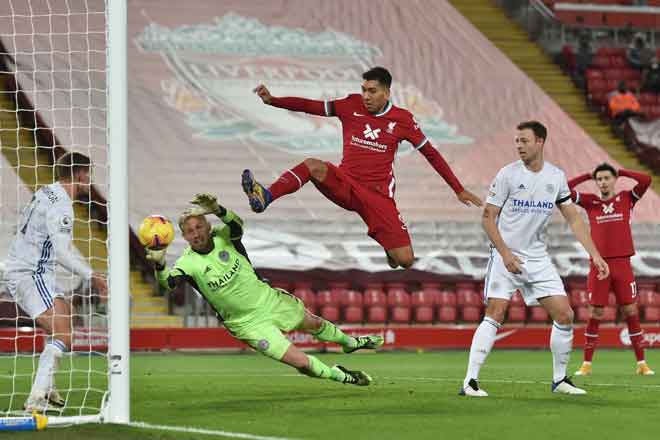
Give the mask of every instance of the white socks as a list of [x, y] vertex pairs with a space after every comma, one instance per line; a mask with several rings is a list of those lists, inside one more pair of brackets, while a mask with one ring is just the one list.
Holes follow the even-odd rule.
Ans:
[[571, 325], [565, 326], [560, 325], [556, 322], [553, 323], [550, 340], [550, 344], [553, 360], [553, 382], [558, 382], [566, 377], [566, 371], [572, 349], [573, 335], [573, 329]]
[[56, 339], [49, 339], [40, 357], [35, 380], [31, 391], [31, 395], [40, 396], [44, 396], [49, 392], [51, 387], [52, 387], [54, 374], [57, 368], [58, 361], [66, 350], [65, 344]]
[[494, 344], [497, 331], [502, 326], [498, 322], [486, 316], [475, 331], [471, 345], [467, 372], [464, 382], [464, 388], [467, 387], [470, 379], [478, 380], [479, 372]]

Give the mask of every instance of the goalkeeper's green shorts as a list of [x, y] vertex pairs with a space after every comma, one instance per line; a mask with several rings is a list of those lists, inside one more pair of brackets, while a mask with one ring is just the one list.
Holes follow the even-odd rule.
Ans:
[[305, 308], [302, 301], [284, 290], [278, 289], [272, 289], [276, 293], [261, 318], [233, 333], [233, 335], [261, 353], [276, 360], [281, 360], [291, 343], [282, 332], [287, 332], [299, 328], [303, 321]]

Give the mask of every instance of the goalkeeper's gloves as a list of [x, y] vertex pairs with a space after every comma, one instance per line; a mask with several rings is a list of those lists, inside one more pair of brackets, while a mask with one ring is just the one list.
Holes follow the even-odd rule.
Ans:
[[214, 214], [221, 218], [226, 212], [226, 210], [218, 204], [216, 196], [212, 194], [208, 193], [197, 193], [190, 202], [191, 203], [197, 206], [191, 210], [191, 215], [197, 215]]
[[166, 249], [154, 250], [146, 248], [146, 259], [151, 262], [154, 266], [156, 270], [160, 271], [165, 269], [166, 263]]

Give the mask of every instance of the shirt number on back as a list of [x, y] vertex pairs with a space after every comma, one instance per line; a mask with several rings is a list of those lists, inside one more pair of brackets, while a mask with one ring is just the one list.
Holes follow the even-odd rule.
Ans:
[[636, 282], [631, 282], [630, 285], [632, 294], [632, 298], [635, 298], [637, 295], [637, 291]]

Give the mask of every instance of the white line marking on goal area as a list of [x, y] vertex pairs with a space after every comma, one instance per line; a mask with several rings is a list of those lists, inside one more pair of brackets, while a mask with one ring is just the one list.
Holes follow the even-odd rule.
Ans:
[[131, 422], [127, 424], [129, 426], [137, 428], [158, 430], [178, 432], [220, 436], [253, 440], [297, 440], [292, 438], [278, 437], [254, 435], [254, 434], [231, 432], [219, 430], [213, 430], [190, 427], [178, 426], [158, 425], [141, 422]]

